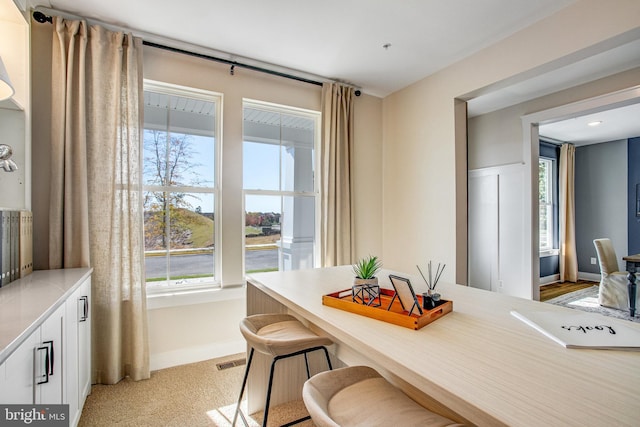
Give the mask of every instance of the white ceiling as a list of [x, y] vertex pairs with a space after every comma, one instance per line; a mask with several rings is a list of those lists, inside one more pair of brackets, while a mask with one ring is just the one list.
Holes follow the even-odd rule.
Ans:
[[[38, 3], [43, 6], [145, 33], [212, 49], [229, 54], [233, 60], [251, 59], [353, 84], [369, 94], [382, 97], [407, 86], [526, 27], [574, 2], [570, 0], [327, 0], [319, 1], [279, 0], [54, 0]], [[387, 50], [382, 46], [388, 43], [392, 44]]]
[[[131, 30], [149, 40], [179, 47], [204, 48], [223, 58], [274, 69], [318, 80], [329, 79], [350, 83], [371, 95], [384, 97], [456, 62], [570, 5], [576, 0], [327, 0], [321, 1], [275, 0], [46, 0], [38, 3], [43, 6]], [[469, 99], [469, 116], [479, 115], [564, 89], [640, 65], [640, 35], [636, 34], [618, 43], [550, 67], [482, 90]], [[602, 127], [589, 129], [593, 134], [586, 134], [578, 119], [541, 126], [541, 132], [554, 139], [574, 142], [617, 139], [640, 135], [639, 112], [625, 109], [621, 118], [607, 117]], [[387, 50], [382, 46], [387, 43], [392, 44]]]
[[[640, 103], [635, 104], [552, 123], [540, 125], [539, 134], [545, 137], [564, 142], [570, 142], [577, 146], [613, 141], [635, 137], [640, 137]], [[601, 122], [598, 126], [589, 126], [588, 123]]]

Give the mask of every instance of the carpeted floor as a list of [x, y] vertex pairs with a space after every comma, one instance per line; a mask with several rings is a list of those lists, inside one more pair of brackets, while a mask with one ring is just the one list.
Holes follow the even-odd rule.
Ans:
[[635, 318], [630, 318], [628, 310], [618, 310], [600, 306], [598, 303], [598, 286], [594, 286], [589, 288], [580, 290], [559, 296], [545, 302], [586, 312], [599, 313], [608, 316], [640, 323], [640, 318], [637, 311]]
[[[151, 379], [136, 382], [126, 379], [115, 385], [94, 385], [84, 407], [79, 424], [80, 427], [121, 426], [143, 427], [150, 426], [182, 427], [213, 426], [230, 426], [233, 415], [245, 368], [243, 364], [218, 371], [217, 364], [245, 358], [245, 353], [151, 372]], [[280, 425], [308, 414], [302, 400], [270, 408], [269, 425]], [[263, 413], [259, 412], [248, 417], [248, 421], [252, 427], [261, 425]], [[310, 420], [297, 425], [304, 427], [314, 426]], [[236, 424], [242, 426], [242, 421], [238, 420]]]

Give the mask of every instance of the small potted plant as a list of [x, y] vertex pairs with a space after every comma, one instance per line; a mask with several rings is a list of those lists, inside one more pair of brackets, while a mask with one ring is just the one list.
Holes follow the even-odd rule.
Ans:
[[370, 255], [357, 261], [353, 266], [353, 271], [355, 275], [354, 282], [352, 289], [352, 301], [371, 306], [381, 306], [380, 293], [378, 282], [376, 275], [382, 267], [382, 263], [377, 256]]

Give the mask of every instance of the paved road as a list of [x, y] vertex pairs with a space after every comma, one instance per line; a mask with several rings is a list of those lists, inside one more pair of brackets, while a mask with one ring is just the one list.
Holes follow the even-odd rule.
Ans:
[[[184, 275], [201, 274], [211, 274], [213, 270], [213, 254], [192, 254], [190, 255], [184, 255], [172, 256], [170, 260], [172, 274], [180, 276]], [[245, 260], [245, 267], [247, 271], [259, 270], [278, 267], [278, 249], [265, 249], [263, 250], [256, 250], [246, 251]], [[155, 278], [164, 276], [166, 270], [165, 257], [154, 257], [145, 258], [146, 274], [148, 278]]]

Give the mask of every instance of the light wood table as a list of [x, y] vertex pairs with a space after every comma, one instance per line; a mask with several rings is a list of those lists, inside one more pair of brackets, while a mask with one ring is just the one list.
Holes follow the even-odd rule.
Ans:
[[[579, 426], [638, 425], [640, 418], [640, 352], [567, 349], [510, 315], [512, 309], [562, 311], [570, 309], [452, 284], [440, 283], [437, 289], [445, 299], [453, 300], [453, 312], [416, 331], [322, 305], [321, 295], [351, 287], [352, 275], [350, 266], [330, 268], [253, 274], [247, 280], [247, 314], [277, 311], [294, 314], [317, 332], [331, 336], [336, 344], [332, 350], [336, 358], [349, 365], [364, 364], [374, 367], [413, 398], [428, 408], [464, 423], [491, 426]], [[262, 398], [254, 387], [262, 387], [259, 380], [250, 384], [249, 404], [259, 408]], [[284, 394], [280, 399], [300, 399], [300, 389], [287, 384]], [[395, 273], [411, 279], [417, 293], [427, 291], [424, 283], [417, 276]], [[385, 271], [379, 276], [382, 286], [390, 287], [387, 276], [391, 271]], [[639, 324], [624, 322], [632, 327], [640, 329]], [[294, 370], [287, 370], [286, 379]], [[269, 369], [265, 360], [263, 370]], [[264, 372], [253, 377], [264, 377]], [[610, 319], [613, 323], [625, 321]]]
[[633, 317], [635, 316], [636, 306], [636, 293], [637, 291], [636, 278], [635, 274], [640, 270], [640, 254], [623, 257], [623, 260], [626, 261], [626, 266], [628, 274], [627, 278], [628, 280], [629, 304], [630, 316]]

